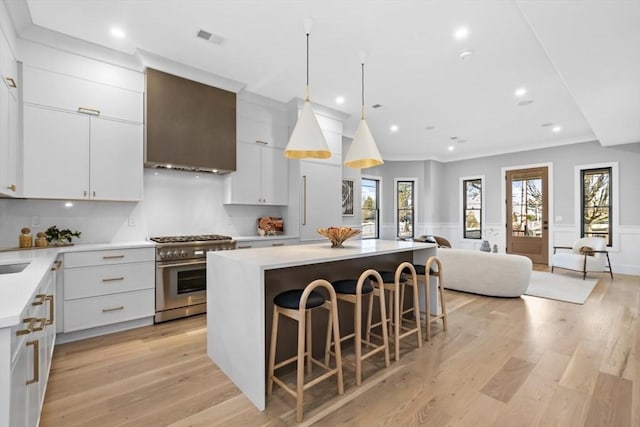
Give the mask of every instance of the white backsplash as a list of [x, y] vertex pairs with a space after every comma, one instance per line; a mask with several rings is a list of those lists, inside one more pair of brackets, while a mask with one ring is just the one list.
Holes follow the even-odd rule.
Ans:
[[[30, 227], [34, 236], [36, 232], [44, 230], [52, 225], [82, 232], [81, 238], [73, 241], [79, 243], [122, 242], [146, 239], [150, 236], [188, 234], [224, 234], [234, 236], [256, 235], [256, 218], [263, 216], [286, 216], [286, 207], [222, 205], [222, 176], [167, 170], [144, 169], [144, 201], [137, 203], [80, 201], [71, 201], [74, 205], [66, 208], [64, 200], [38, 200], [0, 199], [0, 247], [17, 247], [20, 228]], [[41, 226], [31, 227], [31, 216], [38, 216]]]

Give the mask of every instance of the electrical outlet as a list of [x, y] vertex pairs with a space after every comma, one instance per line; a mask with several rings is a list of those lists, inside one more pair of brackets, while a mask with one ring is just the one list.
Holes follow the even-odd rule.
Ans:
[[136, 220], [135, 216], [132, 215], [128, 217], [128, 226], [131, 227], [135, 227], [136, 225]]
[[30, 218], [30, 222], [31, 228], [35, 228], [40, 227], [41, 224], [39, 215], [32, 215]]

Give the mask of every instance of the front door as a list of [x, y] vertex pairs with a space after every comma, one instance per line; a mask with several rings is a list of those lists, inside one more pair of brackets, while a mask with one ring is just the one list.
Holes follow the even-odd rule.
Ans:
[[507, 253], [522, 255], [530, 258], [533, 263], [548, 264], [548, 214], [547, 191], [548, 171], [547, 167], [540, 167], [528, 169], [512, 170], [506, 172], [506, 215]]

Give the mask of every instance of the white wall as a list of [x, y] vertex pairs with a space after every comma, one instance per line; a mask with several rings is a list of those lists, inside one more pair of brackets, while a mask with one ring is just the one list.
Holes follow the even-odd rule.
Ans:
[[[73, 206], [68, 208], [63, 200], [44, 200], [0, 199], [0, 247], [17, 247], [20, 230], [24, 226], [32, 228], [32, 235], [53, 225], [83, 232], [80, 239], [73, 239], [78, 243], [116, 242], [146, 239], [150, 236], [164, 235], [214, 233], [235, 236], [257, 235], [256, 219], [262, 216], [284, 216], [284, 207], [222, 205], [222, 177], [214, 174], [198, 174], [190, 172], [144, 169], [144, 201], [137, 203], [115, 202], [73, 201]], [[32, 215], [40, 216], [40, 227], [29, 227]], [[134, 225], [128, 225], [131, 217]]]

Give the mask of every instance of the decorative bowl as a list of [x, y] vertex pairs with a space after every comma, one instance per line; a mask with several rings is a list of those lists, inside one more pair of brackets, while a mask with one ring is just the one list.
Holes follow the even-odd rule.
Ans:
[[361, 230], [348, 227], [329, 227], [327, 228], [318, 228], [317, 231], [320, 234], [328, 238], [331, 242], [333, 248], [340, 248], [344, 247], [343, 242], [350, 238], [355, 236], [361, 233]]

